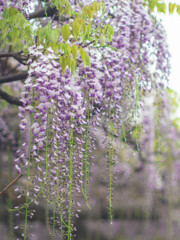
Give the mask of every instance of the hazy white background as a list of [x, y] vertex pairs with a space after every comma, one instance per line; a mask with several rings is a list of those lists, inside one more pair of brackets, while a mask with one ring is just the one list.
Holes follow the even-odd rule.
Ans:
[[[169, 84], [169, 87], [175, 91], [180, 95], [180, 15], [179, 15], [175, 12], [171, 15], [168, 14], [170, 13], [163, 14], [159, 14], [161, 15], [160, 17], [165, 28], [167, 33], [167, 40], [169, 45], [169, 49], [171, 54], [171, 72]], [[180, 0], [167, 0], [164, 2], [168, 3], [170, 2], [179, 4], [180, 6]], [[180, 116], [180, 107], [179, 105], [178, 116], [179, 118]], [[180, 106], [180, 101], [179, 104]]]

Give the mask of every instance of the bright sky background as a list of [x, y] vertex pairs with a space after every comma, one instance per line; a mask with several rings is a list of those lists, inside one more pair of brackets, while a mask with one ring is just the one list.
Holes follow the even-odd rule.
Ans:
[[[169, 15], [169, 13], [166, 13], [166, 15], [162, 14], [161, 17], [162, 21], [163, 19], [163, 24], [166, 30], [167, 34], [167, 40], [169, 45], [169, 49], [171, 54], [171, 74], [169, 83], [169, 87], [175, 91], [180, 95], [180, 15], [179, 15], [175, 12], [174, 11], [173, 15]], [[168, 2], [176, 3], [180, 5], [180, 0], [168, 0], [164, 2], [170, 3]], [[178, 117], [180, 117], [180, 108], [179, 106]]]

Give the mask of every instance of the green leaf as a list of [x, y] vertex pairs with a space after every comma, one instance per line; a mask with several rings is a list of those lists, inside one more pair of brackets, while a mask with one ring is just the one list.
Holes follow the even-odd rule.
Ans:
[[11, 29], [11, 30], [8, 34], [8, 35], [10, 38], [12, 42], [12, 45], [15, 46], [17, 42], [20, 38], [21, 30], [16, 28], [12, 26]]
[[65, 14], [69, 16], [70, 18], [72, 14], [72, 9], [70, 4], [67, 4], [65, 8]]
[[75, 73], [76, 67], [76, 61], [72, 60], [71, 63], [71, 74], [73, 75]]
[[1, 20], [0, 21], [0, 29], [3, 35], [3, 38], [5, 38], [8, 33], [9, 29], [9, 25], [7, 21], [3, 19]]
[[154, 9], [156, 5], [158, 2], [159, 1], [152, 0], [148, 0], [148, 5], [151, 11], [154, 11]]
[[8, 15], [8, 8], [5, 8], [3, 12], [2, 17], [5, 19], [7, 19]]
[[91, 66], [90, 59], [89, 55], [85, 52], [84, 53], [85, 57], [84, 55], [85, 60], [85, 64], [84, 62], [85, 68], [87, 64], [88, 65], [90, 69]]
[[60, 59], [60, 63], [63, 73], [66, 69], [67, 63], [66, 61], [66, 57], [65, 56], [61, 56]]
[[170, 3], [169, 4], [169, 13], [172, 14], [173, 14], [174, 10], [175, 10], [176, 4]]
[[50, 40], [52, 43], [56, 43], [58, 40], [60, 34], [60, 30], [58, 29], [54, 29], [52, 30], [51, 30], [49, 34], [50, 34]]
[[71, 47], [71, 51], [73, 56], [73, 60], [76, 62], [77, 55], [78, 51], [78, 47], [76, 45], [72, 45]]
[[89, 68], [91, 64], [90, 63], [90, 59], [88, 55], [85, 50], [81, 47], [79, 50], [79, 53], [83, 61], [84, 66], [86, 67], [88, 64]]
[[94, 2], [92, 3], [91, 4], [91, 8], [92, 8], [94, 13], [97, 14], [98, 10], [99, 12], [101, 8], [101, 3], [99, 2]]
[[84, 51], [82, 47], [79, 48], [79, 53], [82, 59], [83, 59], [83, 57]]
[[107, 39], [111, 42], [113, 34], [114, 34], [114, 30], [112, 26], [113, 25], [108, 24], [106, 33], [107, 35]]
[[71, 47], [67, 44], [63, 44], [62, 43], [61, 48], [64, 52], [65, 57], [66, 56], [70, 56], [71, 54]]
[[70, 56], [66, 56], [66, 63], [69, 69], [71, 69], [71, 57]]
[[176, 12], [177, 10], [178, 15], [180, 15], [180, 5], [177, 5]]
[[101, 34], [100, 39], [99, 37], [101, 45], [105, 45], [105, 38], [104, 34]]
[[50, 5], [54, 7], [54, 5], [59, 12], [60, 17], [63, 13], [64, 13], [70, 17], [72, 14], [72, 10], [71, 5], [68, 0], [51, 0], [52, 5]]
[[166, 4], [164, 3], [159, 3], [158, 2], [157, 7], [158, 12], [164, 13], [165, 15], [166, 11]]
[[26, 26], [24, 30], [24, 37], [25, 41], [31, 45], [32, 43], [33, 45], [33, 41], [32, 34], [33, 34], [30, 26]]
[[66, 55], [69, 56], [71, 55], [71, 46], [67, 44], [65, 44], [66, 46]]
[[15, 8], [9, 7], [8, 9], [7, 7], [3, 14], [3, 18], [7, 19], [11, 21], [12, 21], [12, 20], [16, 14], [19, 14], [19, 11]]
[[93, 8], [94, 7], [88, 6], [84, 6], [83, 11], [83, 15], [87, 16], [89, 19], [93, 18], [94, 13]]
[[80, 25], [77, 20], [77, 18], [73, 23], [73, 34], [76, 39], [77, 39], [80, 33]]
[[90, 22], [87, 26], [87, 35], [89, 36], [92, 28], [91, 25], [91, 24]]
[[24, 16], [20, 13], [19, 13], [15, 15], [12, 20], [12, 25], [13, 23], [15, 27], [18, 28], [22, 28], [28, 25], [29, 25], [28, 21], [26, 20]]
[[71, 54], [71, 46], [67, 44], [66, 43], [67, 55], [70, 56]]
[[83, 35], [85, 36], [87, 31], [87, 27], [85, 22], [83, 20], [82, 27]]
[[68, 24], [65, 24], [62, 28], [62, 36], [65, 42], [69, 39], [70, 33], [70, 28]]

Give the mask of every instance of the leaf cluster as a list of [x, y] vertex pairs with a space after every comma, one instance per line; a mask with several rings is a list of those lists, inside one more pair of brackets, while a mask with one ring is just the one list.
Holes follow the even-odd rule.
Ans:
[[0, 21], [0, 30], [2, 34], [0, 38], [0, 39], [3, 43], [2, 44], [2, 48], [5, 46], [10, 46], [15, 49], [18, 50], [25, 50], [27, 47], [27, 45], [32, 45], [33, 41], [32, 36], [32, 29], [30, 24], [22, 13], [20, 13], [16, 8], [8, 7], [10, 8], [5, 8], [2, 15], [2, 19]]
[[169, 14], [173, 14], [176, 9], [177, 14], [180, 15], [180, 5], [179, 5], [175, 3], [171, 3], [171, 2], [168, 4], [165, 3], [164, 0], [145, 0], [145, 3], [147, 3], [150, 10], [153, 11], [154, 11], [156, 8], [158, 12], [163, 13], [165, 14], [168, 10]]
[[[68, 67], [72, 74], [76, 71], [78, 51], [85, 67], [87, 66], [90, 67], [90, 60], [89, 56], [87, 52], [84, 48], [92, 43], [97, 44], [100, 39], [100, 44], [104, 45], [107, 41], [110, 42], [114, 33], [113, 28], [110, 24], [104, 24], [102, 27], [101, 25], [95, 28], [93, 25], [93, 18], [101, 12], [101, 18], [105, 8], [103, 3], [99, 2], [94, 2], [91, 4], [83, 7], [81, 12], [79, 13], [74, 12], [68, 22], [61, 27], [57, 27], [53, 30], [50, 23], [43, 28], [39, 28], [36, 33], [37, 45], [42, 45], [46, 48], [51, 47], [56, 52], [61, 52], [60, 61], [61, 66], [63, 73]], [[54, 1], [55, 6], [58, 8], [61, 6]], [[61, 4], [65, 7], [66, 0]]]

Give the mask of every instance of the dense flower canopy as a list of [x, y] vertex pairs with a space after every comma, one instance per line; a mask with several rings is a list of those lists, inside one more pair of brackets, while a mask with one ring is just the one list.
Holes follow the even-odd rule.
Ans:
[[[90, 1], [69, 1], [64, 0], [61, 4], [56, 1], [50, 1], [48, 6], [42, 2], [42, 9], [50, 8], [54, 14], [48, 16], [48, 11], [43, 14], [44, 18], [33, 19], [32, 12], [36, 6], [26, 1], [1, 1], [0, 6], [3, 13], [1, 20], [1, 30], [4, 34], [2, 25], [5, 20], [11, 17], [7, 9], [13, 13], [12, 21], [22, 14], [22, 35], [20, 41], [25, 44], [24, 53], [27, 57], [28, 76], [24, 83], [24, 89], [21, 100], [22, 104], [19, 108], [19, 116], [21, 120], [20, 127], [24, 134], [24, 142], [17, 152], [19, 156], [15, 160], [15, 167], [18, 173], [27, 174], [27, 183], [25, 192], [26, 198], [25, 204], [17, 207], [14, 211], [25, 210], [25, 229], [23, 235], [25, 240], [27, 233], [27, 219], [28, 211], [32, 202], [38, 203], [40, 195], [44, 196], [54, 209], [53, 226], [58, 225], [61, 239], [71, 239], [73, 230], [72, 217], [77, 215], [77, 210], [80, 204], [76, 199], [77, 195], [83, 193], [88, 206], [88, 198], [87, 189], [90, 175], [91, 157], [91, 152], [95, 147], [95, 131], [100, 127], [105, 131], [108, 142], [109, 157], [108, 161], [109, 203], [109, 214], [112, 222], [112, 196], [113, 170], [115, 151], [112, 146], [115, 138], [123, 137], [126, 142], [125, 129], [132, 125], [137, 125], [138, 110], [144, 96], [153, 89], [162, 89], [167, 82], [170, 70], [169, 61], [169, 54], [167, 46], [165, 32], [161, 24], [148, 9], [143, 0], [113, 1], [96, 2]], [[150, 156], [153, 136], [149, 135], [147, 141], [147, 151]], [[19, 25], [13, 22], [5, 36], [7, 38], [13, 27], [17, 30]], [[150, 117], [144, 118], [144, 126], [149, 128]], [[28, 10], [23, 12], [26, 5]], [[29, 22], [33, 27], [29, 28]]]

